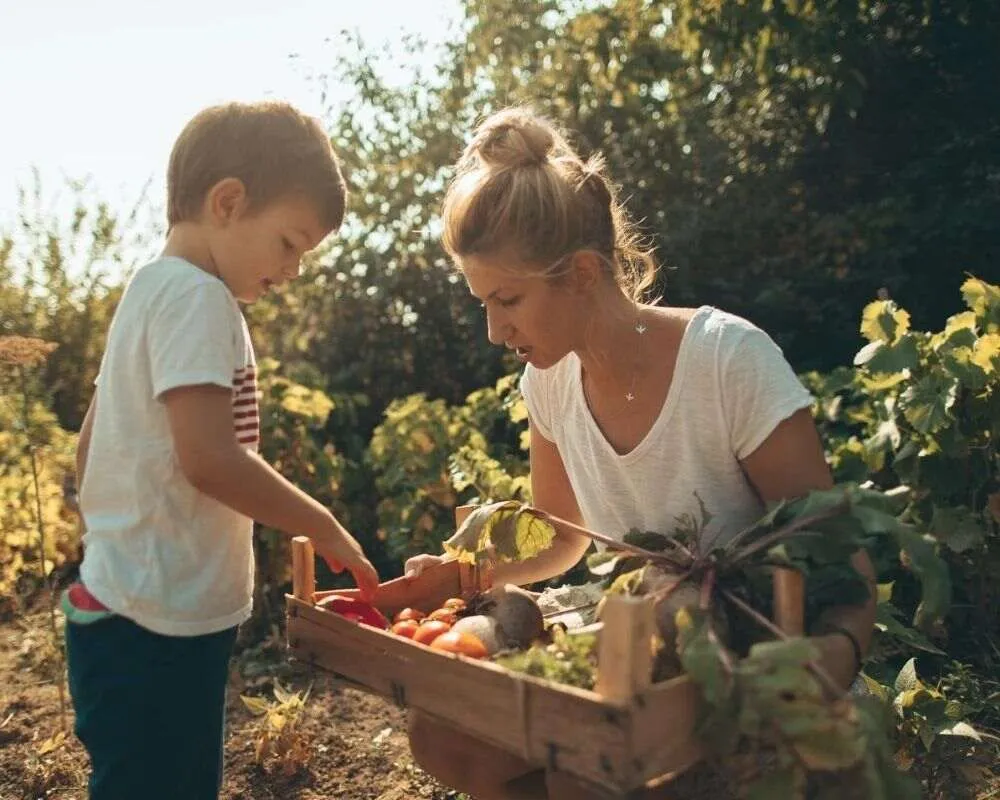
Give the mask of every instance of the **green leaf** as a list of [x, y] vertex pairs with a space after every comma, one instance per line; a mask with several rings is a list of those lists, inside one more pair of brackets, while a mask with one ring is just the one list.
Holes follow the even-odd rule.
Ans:
[[945, 655], [945, 652], [937, 647], [921, 633], [903, 624], [895, 617], [902, 613], [888, 602], [880, 602], [876, 610], [876, 627], [882, 632], [909, 646], [920, 650], [938, 655]]
[[899, 447], [901, 440], [901, 435], [894, 418], [880, 422], [873, 435], [864, 441], [865, 460], [875, 472], [880, 471], [884, 465], [886, 456], [891, 454]]
[[935, 504], [933, 508], [933, 514], [930, 524], [930, 531], [937, 539], [945, 544], [955, 553], [962, 553], [982, 545], [985, 537], [985, 531], [978, 515], [963, 506], [949, 507], [939, 506]]
[[914, 616], [914, 624], [919, 628], [924, 628], [943, 618], [950, 606], [951, 592], [951, 581], [947, 566], [937, 553], [934, 540], [931, 536], [922, 535], [910, 529], [900, 527], [894, 535], [900, 548], [902, 561], [920, 580], [922, 592], [920, 602]]
[[862, 727], [869, 745], [862, 774], [867, 790], [869, 800], [922, 800], [924, 793], [919, 781], [896, 768], [892, 743], [884, 732], [892, 724], [887, 715], [887, 709], [877, 698], [861, 696], [855, 698], [855, 704], [858, 710]]
[[623, 538], [623, 542], [654, 552], [661, 552], [667, 550], [670, 546], [670, 537], [664, 534], [647, 531], [641, 531], [634, 529], [627, 532]]
[[710, 706], [718, 706], [728, 697], [732, 689], [732, 678], [723, 662], [723, 648], [716, 636], [711, 632], [712, 616], [700, 609], [682, 608], [676, 612], [675, 621], [677, 632], [677, 652], [684, 670], [699, 686], [705, 699]]
[[905, 333], [893, 344], [881, 343], [863, 365], [872, 373], [891, 374], [900, 373], [907, 370], [911, 371], [917, 369], [920, 362], [917, 335], [910, 333]]
[[[868, 740], [861, 734], [857, 712], [852, 700], [846, 697], [830, 703], [821, 698], [787, 702], [781, 721], [783, 730], [792, 737], [795, 751], [799, 757], [810, 769], [834, 771], [847, 769], [858, 763], [864, 756]], [[796, 714], [802, 715], [797, 720]]]
[[904, 415], [913, 427], [921, 433], [930, 434], [947, 424], [950, 419], [949, 411], [954, 404], [958, 385], [956, 379], [932, 373], [906, 389], [900, 397]]
[[745, 800], [774, 800], [780, 798], [791, 800], [798, 800], [805, 797], [805, 792], [807, 784], [807, 772], [801, 767], [795, 763], [784, 768], [766, 773], [745, 787]]

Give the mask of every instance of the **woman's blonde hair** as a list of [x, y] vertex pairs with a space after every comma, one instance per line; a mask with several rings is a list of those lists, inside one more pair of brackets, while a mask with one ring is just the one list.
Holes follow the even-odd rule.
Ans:
[[456, 174], [448, 188], [443, 207], [443, 245], [455, 261], [471, 255], [493, 256], [503, 254], [523, 264], [543, 264], [538, 275], [556, 279], [568, 269], [568, 255], [581, 250], [595, 251], [608, 266], [615, 281], [634, 302], [640, 302], [654, 282], [656, 269], [651, 249], [644, 246], [605, 174], [605, 160], [597, 153], [584, 161], [550, 120], [525, 108], [508, 108], [492, 114], [479, 126], [456, 166]]

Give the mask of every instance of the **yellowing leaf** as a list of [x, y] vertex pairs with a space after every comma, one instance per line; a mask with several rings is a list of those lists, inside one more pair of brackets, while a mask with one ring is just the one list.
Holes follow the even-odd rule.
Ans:
[[908, 373], [901, 372], [893, 374], [883, 375], [873, 378], [866, 375], [860, 376], [860, 381], [863, 389], [869, 393], [876, 393], [894, 388], [896, 386], [907, 381], [909, 377]]
[[991, 374], [997, 371], [997, 367], [1000, 362], [1000, 334], [987, 334], [979, 338], [974, 348], [971, 360], [975, 364], [984, 370], [987, 374]]
[[334, 406], [333, 401], [322, 392], [317, 390], [312, 390], [300, 385], [292, 384], [285, 391], [281, 399], [281, 407], [290, 413], [308, 418], [318, 423], [325, 421]]
[[974, 341], [977, 327], [977, 319], [974, 311], [965, 311], [949, 317], [943, 331], [933, 336], [932, 345], [935, 349], [946, 342], [968, 345]]
[[863, 311], [860, 331], [870, 342], [881, 341], [891, 344], [909, 330], [910, 318], [909, 313], [898, 308], [894, 302], [887, 300], [879, 300], [868, 304]]
[[64, 743], [66, 736], [65, 732], [60, 731], [53, 736], [43, 741], [39, 746], [37, 752], [39, 756], [47, 754], [56, 750]]
[[269, 723], [273, 730], [280, 732], [284, 727], [287, 722], [286, 716], [280, 712], [273, 712], [269, 717]]
[[434, 448], [434, 443], [430, 436], [423, 430], [414, 430], [410, 437], [411, 442], [414, 444], [419, 451], [426, 454], [431, 452]]
[[265, 714], [269, 711], [270, 707], [269, 703], [259, 697], [240, 695], [240, 697], [246, 707], [253, 713], [259, 715]]
[[987, 283], [981, 279], [969, 278], [962, 284], [961, 291], [965, 302], [974, 313], [981, 316], [987, 315], [990, 310], [1000, 307], [1000, 287]]
[[502, 562], [524, 561], [549, 548], [556, 534], [551, 524], [536, 511], [516, 501], [504, 501], [478, 506], [464, 521], [454, 536], [444, 543], [445, 552], [462, 562], [473, 564], [481, 562], [491, 556]]
[[519, 400], [511, 404], [509, 412], [510, 420], [515, 423], [527, 420], [528, 416], [527, 406], [523, 400]]

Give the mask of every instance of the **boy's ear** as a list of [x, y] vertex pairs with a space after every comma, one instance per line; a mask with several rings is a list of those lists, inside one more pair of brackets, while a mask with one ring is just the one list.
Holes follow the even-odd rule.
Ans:
[[240, 179], [232, 177], [228, 177], [219, 181], [210, 188], [205, 198], [205, 210], [212, 221], [221, 224], [225, 224], [234, 220], [242, 214], [247, 204], [247, 195], [245, 186]]
[[592, 250], [581, 250], [574, 253], [571, 259], [571, 272], [573, 285], [579, 292], [588, 292], [596, 286], [601, 279], [604, 266], [600, 256]]

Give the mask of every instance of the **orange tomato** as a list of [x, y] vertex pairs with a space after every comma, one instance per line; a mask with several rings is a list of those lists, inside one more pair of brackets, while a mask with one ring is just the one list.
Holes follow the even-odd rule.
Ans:
[[393, 619], [393, 623], [408, 620], [414, 620], [419, 622], [424, 619], [426, 615], [420, 610], [408, 607], [403, 609], [396, 614]]
[[447, 623], [449, 626], [454, 625], [457, 620], [457, 616], [454, 610], [450, 608], [440, 608], [433, 611], [427, 616], [427, 620], [439, 620]]
[[413, 636], [413, 640], [422, 644], [429, 645], [439, 636], [449, 631], [452, 626], [448, 623], [438, 620], [430, 620], [420, 624]]
[[411, 619], [407, 619], [394, 623], [391, 629], [392, 633], [408, 638], [412, 639], [418, 629], [420, 624], [418, 621]]
[[466, 608], [466, 601], [461, 598], [454, 597], [446, 600], [441, 604], [441, 608], [448, 608], [453, 609], [456, 611], [462, 610]]
[[487, 657], [488, 651], [480, 639], [469, 632], [449, 631], [436, 637], [430, 645], [434, 649], [460, 654], [471, 658], [480, 659]]

